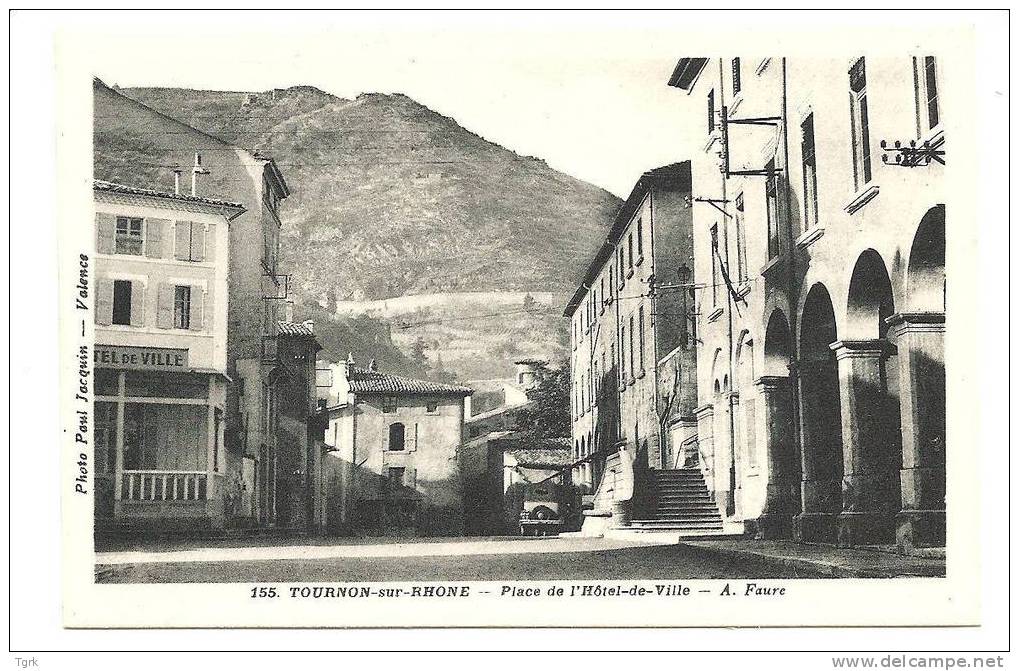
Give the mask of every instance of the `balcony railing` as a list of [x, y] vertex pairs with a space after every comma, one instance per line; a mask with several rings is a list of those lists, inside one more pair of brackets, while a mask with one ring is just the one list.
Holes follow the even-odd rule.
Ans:
[[203, 501], [208, 499], [208, 474], [204, 471], [184, 471], [132, 470], [124, 471], [121, 496], [122, 500], [135, 501]]

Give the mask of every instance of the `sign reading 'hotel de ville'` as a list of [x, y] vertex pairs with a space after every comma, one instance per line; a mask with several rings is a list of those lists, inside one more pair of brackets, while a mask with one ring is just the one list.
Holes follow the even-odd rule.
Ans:
[[101, 345], [97, 344], [95, 348], [95, 364], [99, 367], [108, 367], [151, 370], [188, 370], [188, 349]]

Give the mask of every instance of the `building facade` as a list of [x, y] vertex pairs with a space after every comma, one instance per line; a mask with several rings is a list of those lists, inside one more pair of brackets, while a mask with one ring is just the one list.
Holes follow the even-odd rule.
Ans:
[[[289, 512], [280, 520], [277, 503], [280, 451], [302, 449], [301, 445], [280, 444], [281, 408], [285, 401], [279, 382], [279, 324], [285, 320], [284, 305], [288, 297], [289, 279], [279, 268], [281, 222], [278, 208], [290, 191], [276, 163], [268, 157], [242, 149], [169, 117], [96, 80], [93, 87], [94, 107], [95, 177], [116, 182], [148, 186], [171, 180], [170, 168], [175, 166], [192, 180], [192, 193], [214, 193], [244, 206], [245, 211], [233, 220], [229, 228], [230, 255], [220, 260], [227, 263], [229, 298], [225, 346], [227, 385], [224, 411], [225, 471], [224, 494], [227, 524], [234, 526], [289, 526]], [[313, 394], [304, 400], [314, 403]]]
[[96, 251], [95, 360], [95, 391], [96, 527], [101, 528], [174, 524], [216, 528], [224, 526], [227, 461], [224, 432], [228, 377], [227, 368], [229, 225], [246, 210], [240, 204], [217, 199], [180, 195], [98, 181], [94, 183]]
[[328, 418], [324, 441], [330, 450], [325, 462], [326, 525], [331, 531], [371, 534], [456, 535], [464, 534], [464, 499], [457, 452], [465, 437], [466, 400], [473, 391], [466, 387], [412, 379], [376, 370], [373, 363], [363, 369], [348, 361], [319, 367], [329, 385], [321, 384], [318, 394]]
[[943, 347], [945, 316], [945, 224], [940, 66], [933, 56], [893, 58], [815, 59], [681, 58], [669, 82], [704, 118], [693, 162], [695, 271], [698, 324], [698, 463], [727, 520], [758, 536], [856, 544], [943, 545], [945, 513], [945, 377]]
[[[608, 237], [589, 266], [584, 280], [566, 307], [565, 316], [571, 320], [572, 431], [576, 464], [572, 478], [589, 494], [596, 492], [606, 471], [611, 471], [621, 446], [645, 469], [672, 468], [681, 457], [680, 447], [694, 432], [696, 362], [688, 287], [693, 270], [692, 213], [688, 203], [691, 191], [691, 170], [689, 161], [650, 170], [641, 177], [618, 213]], [[616, 498], [632, 496], [632, 482], [615, 489]]]

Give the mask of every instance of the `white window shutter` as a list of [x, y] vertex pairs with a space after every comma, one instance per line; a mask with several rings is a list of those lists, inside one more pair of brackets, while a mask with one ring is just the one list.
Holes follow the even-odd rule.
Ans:
[[205, 235], [205, 225], [198, 222], [191, 222], [190, 247], [190, 260], [197, 262], [204, 261], [205, 257], [206, 240]]
[[98, 253], [105, 254], [111, 254], [115, 253], [115, 231], [116, 221], [114, 216], [107, 213], [97, 212], [95, 216], [96, 234], [96, 248]]
[[148, 218], [145, 221], [145, 256], [151, 258], [162, 258], [163, 254], [163, 232], [168, 220]]
[[100, 277], [97, 286], [95, 314], [95, 323], [101, 325], [108, 325], [112, 324], [113, 303], [113, 280]]
[[204, 253], [205, 261], [210, 262], [214, 262], [216, 253], [216, 239], [217, 223], [209, 223], [205, 232], [205, 242]]
[[157, 326], [160, 328], [168, 329], [173, 327], [174, 308], [174, 286], [169, 284], [161, 283], [158, 288], [157, 303]]
[[200, 331], [204, 329], [204, 319], [205, 293], [202, 287], [192, 285], [191, 290], [190, 309], [189, 326], [190, 330]]
[[382, 437], [382, 451], [387, 451], [389, 448], [389, 429], [388, 425], [384, 431], [383, 430]]
[[190, 222], [178, 221], [175, 224], [175, 237], [174, 258], [178, 260], [189, 260], [190, 256], [190, 239], [191, 227]]
[[138, 281], [131, 281], [131, 305], [130, 322], [131, 326], [145, 326], [145, 304], [146, 288], [145, 283]]
[[405, 471], [405, 486], [412, 488], [416, 488], [417, 483], [417, 479], [416, 468], [408, 467]]

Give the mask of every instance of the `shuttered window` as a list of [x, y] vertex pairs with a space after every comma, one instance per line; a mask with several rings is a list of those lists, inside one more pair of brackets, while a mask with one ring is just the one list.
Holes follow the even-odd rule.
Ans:
[[115, 242], [115, 250], [117, 254], [136, 255], [141, 255], [143, 251], [143, 219], [139, 218], [123, 217], [117, 217], [116, 221]]
[[741, 67], [740, 58], [732, 58], [732, 80], [733, 94], [736, 95], [741, 91]]
[[775, 168], [775, 162], [772, 158], [766, 165], [767, 176], [765, 183], [766, 208], [768, 239], [768, 248], [769, 260], [777, 257], [781, 251], [780, 238], [780, 222], [778, 206], [778, 178]]
[[803, 229], [807, 230], [817, 224], [818, 218], [817, 180], [815, 144], [814, 123], [813, 114], [809, 114], [801, 125], [801, 143], [803, 182], [804, 214]]
[[742, 284], [748, 280], [748, 271], [746, 241], [744, 209], [744, 198], [743, 193], [739, 193], [735, 199], [735, 217], [736, 239], [737, 267], [737, 281]]
[[201, 262], [206, 260], [206, 229], [205, 224], [197, 222], [176, 221], [175, 226], [175, 250], [174, 259], [188, 261]]
[[191, 304], [191, 287], [187, 286], [175, 286], [174, 305], [174, 328], [183, 329], [190, 329]]
[[125, 280], [115, 280], [113, 283], [113, 293], [112, 324], [119, 325], [131, 325], [132, 287], [132, 282]]
[[927, 112], [929, 129], [935, 128], [940, 122], [939, 96], [938, 89], [936, 69], [936, 61], [933, 56], [924, 57], [924, 75]]
[[869, 127], [866, 84], [865, 60], [861, 57], [852, 67], [849, 72], [850, 84], [850, 96], [855, 187], [858, 189], [871, 181], [871, 165]]

